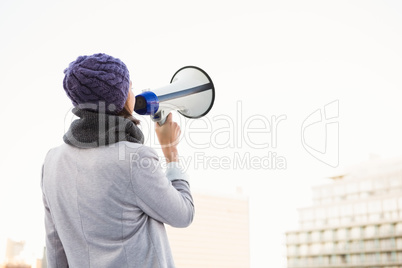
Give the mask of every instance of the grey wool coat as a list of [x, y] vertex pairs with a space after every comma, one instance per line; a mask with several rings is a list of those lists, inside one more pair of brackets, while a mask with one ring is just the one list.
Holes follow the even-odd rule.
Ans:
[[167, 164], [166, 172], [162, 171], [157, 153], [149, 147], [136, 143], [122, 141], [114, 144], [94, 148], [82, 149], [64, 144], [49, 151], [44, 161], [41, 183], [45, 210], [46, 246], [48, 267], [53, 268], [75, 267], [79, 268], [90, 267], [109, 267], [113, 268], [134, 267], [175, 267], [164, 224], [176, 227], [186, 227], [191, 224], [194, 216], [194, 207], [187, 176], [176, 162]]

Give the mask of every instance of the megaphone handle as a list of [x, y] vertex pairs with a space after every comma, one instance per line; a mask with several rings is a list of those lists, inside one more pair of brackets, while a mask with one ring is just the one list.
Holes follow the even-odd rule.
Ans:
[[164, 118], [160, 121], [156, 122], [160, 125], [158, 126], [162, 126], [166, 121], [167, 117]]

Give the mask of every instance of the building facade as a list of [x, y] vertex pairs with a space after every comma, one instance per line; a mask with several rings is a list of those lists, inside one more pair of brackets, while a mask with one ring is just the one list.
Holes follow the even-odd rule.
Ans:
[[195, 217], [193, 223], [188, 227], [183, 229], [166, 226], [175, 262], [177, 268], [204, 268], [208, 267], [231, 268], [245, 268], [250, 267], [249, 232], [249, 205], [248, 198], [240, 194], [232, 195], [228, 195], [194, 192], [193, 195], [195, 206]]
[[371, 267], [402, 268], [402, 159], [387, 160], [387, 161], [376, 159], [352, 168], [341, 175], [333, 177], [330, 183], [317, 186], [313, 188], [313, 206], [299, 209], [299, 230], [286, 232], [287, 259], [288, 267], [330, 267], [334, 268], [341, 267]]

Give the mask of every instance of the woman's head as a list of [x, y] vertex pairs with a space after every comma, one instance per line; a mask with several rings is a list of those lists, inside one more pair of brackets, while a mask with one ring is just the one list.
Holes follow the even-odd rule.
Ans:
[[74, 61], [70, 63], [69, 67], [64, 70], [65, 76], [63, 82], [63, 87], [74, 106], [84, 109], [111, 114], [119, 114], [124, 110], [128, 97], [133, 102], [129, 72], [126, 66], [121, 60], [105, 54], [101, 53], [88, 56], [80, 56]]

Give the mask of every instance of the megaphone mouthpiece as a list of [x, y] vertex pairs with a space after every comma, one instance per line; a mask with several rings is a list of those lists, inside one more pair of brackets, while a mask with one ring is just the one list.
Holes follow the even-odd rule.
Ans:
[[150, 91], [144, 91], [144, 92], [136, 96], [135, 99], [136, 99], [135, 104], [134, 111], [139, 114], [142, 115], [152, 115], [156, 113], [159, 108], [159, 102], [158, 98], [154, 92]]

